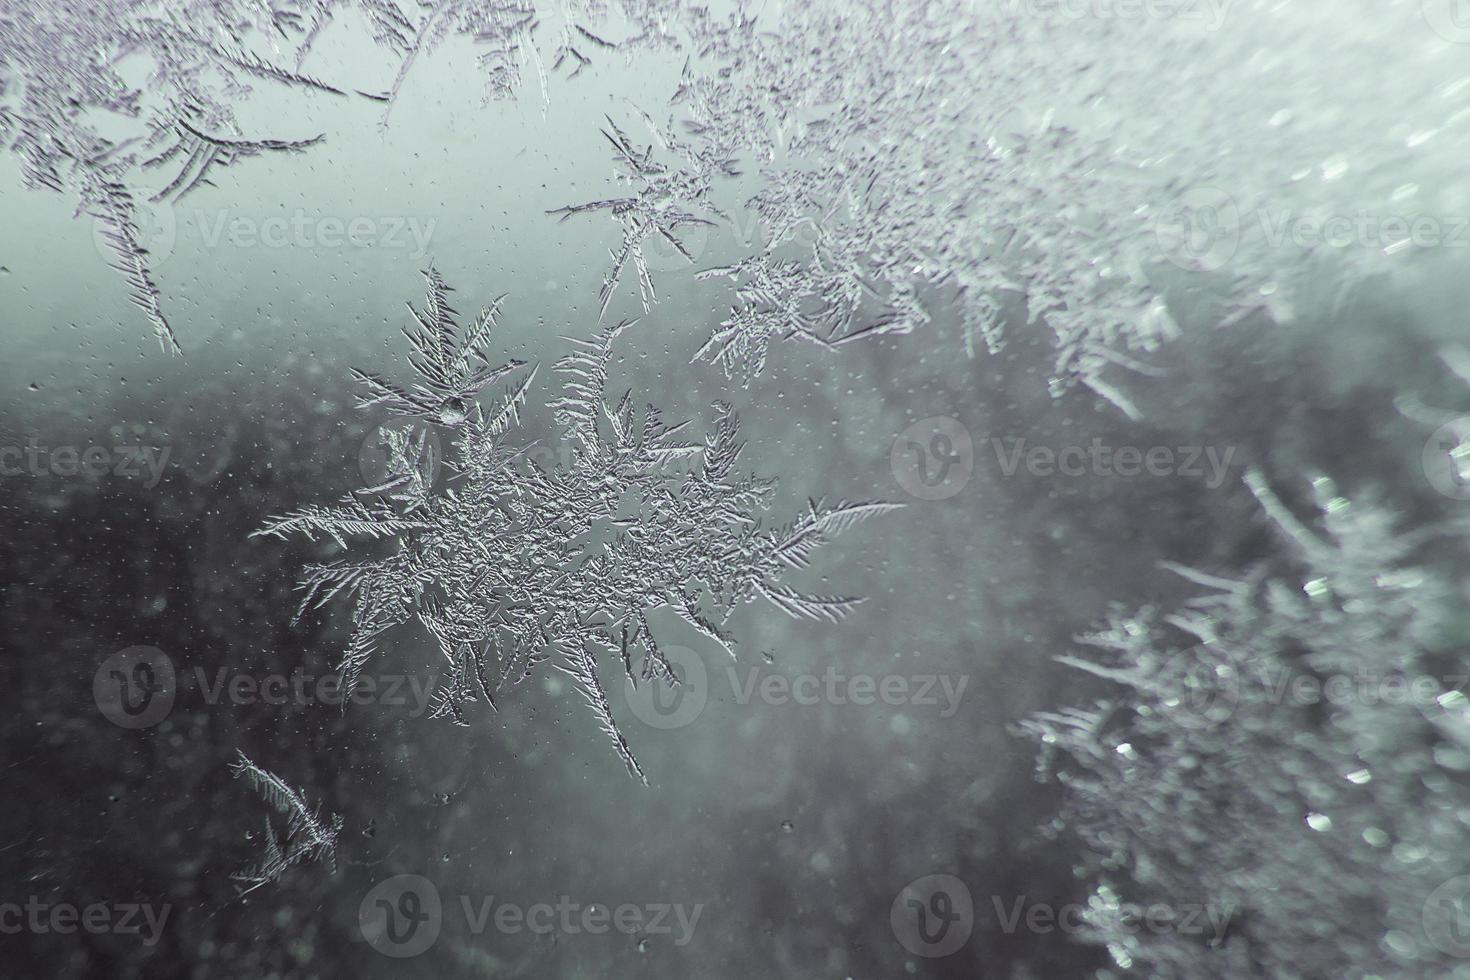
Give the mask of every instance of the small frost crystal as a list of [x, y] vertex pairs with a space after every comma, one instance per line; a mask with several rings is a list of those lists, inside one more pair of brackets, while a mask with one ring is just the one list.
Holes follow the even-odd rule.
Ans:
[[407, 391], [377, 376], [354, 370], [354, 377], [367, 388], [368, 394], [358, 401], [361, 408], [383, 405], [396, 415], [422, 418], [455, 427], [466, 421], [469, 403], [484, 388], [524, 365], [514, 358], [503, 365], [490, 367], [485, 349], [498, 318], [504, 294], [483, 310], [462, 337], [447, 295], [452, 290], [432, 268], [426, 272], [430, 287], [423, 311], [409, 307], [415, 322], [403, 331], [414, 351], [408, 360], [421, 381]]
[[[858, 598], [809, 594], [781, 583], [784, 572], [806, 568], [815, 550], [841, 532], [901, 505], [878, 502], [812, 502], [798, 518], [780, 527], [762, 526], [775, 483], [736, 470], [742, 448], [735, 414], [717, 402], [714, 429], [701, 443], [686, 436], [687, 422], [667, 425], [654, 405], [636, 411], [630, 391], [614, 402], [606, 396], [613, 345], [630, 322], [604, 328], [557, 363], [563, 394], [550, 404], [568, 451], [553, 470], [543, 469], [508, 440], [537, 372], [517, 363], [491, 368], [484, 354], [498, 303], [461, 332], [441, 278], [430, 269], [428, 305], [405, 331], [418, 381], [406, 389], [360, 371], [365, 404], [428, 420], [453, 434], [449, 486], [438, 493], [423, 479], [397, 478], [391, 497], [370, 489], [333, 506], [311, 506], [269, 521], [258, 534], [328, 536], [345, 547], [349, 539], [395, 539], [400, 549], [385, 558], [312, 565], [304, 572], [302, 611], [345, 593], [354, 597], [353, 633], [340, 667], [349, 697], [384, 630], [416, 619], [436, 640], [449, 674], [433, 713], [467, 725], [467, 706], [482, 700], [493, 708], [499, 695], [548, 664], [570, 676], [627, 768], [641, 780], [644, 774], [612, 716], [601, 661], [613, 658], [629, 683], [678, 684], [649, 619], [655, 613], [672, 614], [729, 651], [725, 622], [737, 606], [761, 597], [792, 616], [836, 622], [853, 610]], [[418, 460], [404, 458], [389, 469], [401, 475], [424, 472]], [[423, 452], [423, 441], [390, 441], [390, 449], [403, 454]], [[481, 390], [502, 379], [508, 390], [484, 405]]]
[[238, 750], [238, 759], [230, 765], [233, 777], [246, 779], [259, 795], [277, 811], [287, 816], [289, 821], [284, 837], [278, 838], [268, 818], [265, 823], [266, 852], [255, 866], [231, 877], [244, 885], [242, 896], [278, 879], [294, 864], [325, 861], [334, 873], [336, 868], [336, 846], [343, 822], [340, 816], [330, 813], [324, 818], [319, 807], [311, 807], [299, 790], [294, 789], [278, 776], [258, 766], [242, 750]]
[[616, 178], [633, 189], [630, 195], [561, 207], [548, 212], [566, 218], [588, 212], [607, 211], [622, 228], [622, 245], [610, 253], [614, 263], [601, 288], [599, 320], [604, 314], [630, 260], [635, 268], [644, 313], [648, 313], [657, 296], [643, 250], [644, 243], [655, 237], [662, 238], [692, 264], [693, 258], [678, 236], [679, 228], [692, 225], [712, 226], [715, 222], [685, 209], [693, 207], [723, 217], [707, 199], [715, 176], [738, 176], [729, 161], [714, 160], [709, 153], [695, 153], [689, 145], [661, 134], [651, 120], [647, 121], [658, 145], [665, 151], [676, 151], [683, 157], [683, 165], [676, 167], [654, 160], [654, 143], [638, 150], [625, 133], [608, 118], [609, 129], [602, 132], [615, 149]]

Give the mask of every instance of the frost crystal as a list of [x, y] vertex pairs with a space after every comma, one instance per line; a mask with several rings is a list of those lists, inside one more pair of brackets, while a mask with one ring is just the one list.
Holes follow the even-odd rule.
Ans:
[[310, 807], [301, 792], [291, 787], [279, 777], [255, 764], [238, 749], [238, 758], [231, 766], [232, 776], [245, 778], [261, 797], [279, 812], [287, 815], [289, 821], [284, 837], [279, 840], [267, 817], [264, 836], [266, 852], [255, 866], [232, 877], [246, 886], [240, 894], [247, 894], [264, 885], [275, 881], [296, 863], [326, 861], [334, 874], [336, 869], [336, 846], [343, 822], [340, 816], [329, 814], [324, 821], [319, 807]]
[[[855, 608], [857, 598], [808, 594], [781, 584], [784, 571], [805, 569], [816, 549], [847, 528], [901, 506], [879, 502], [812, 502], [800, 518], [769, 530], [758, 519], [769, 506], [775, 482], [737, 472], [741, 449], [736, 416], [719, 402], [713, 431], [700, 443], [684, 438], [688, 422], [667, 425], [654, 405], [636, 412], [630, 391], [614, 403], [606, 396], [613, 343], [632, 323], [605, 327], [556, 364], [564, 390], [550, 406], [568, 451], [556, 467], [544, 470], [508, 439], [537, 372], [524, 370], [487, 409], [474, 395], [483, 387], [523, 366], [488, 367], [483, 354], [498, 303], [462, 332], [446, 302], [447, 286], [431, 269], [428, 307], [405, 330], [418, 383], [407, 389], [357, 371], [368, 392], [363, 402], [440, 425], [454, 434], [450, 486], [437, 493], [422, 479], [397, 478], [390, 498], [370, 490], [332, 506], [311, 506], [271, 520], [257, 535], [328, 535], [345, 547], [349, 538], [396, 539], [401, 547], [385, 558], [310, 566], [304, 573], [302, 611], [345, 593], [355, 597], [354, 630], [340, 667], [349, 697], [385, 629], [416, 619], [436, 639], [450, 678], [436, 700], [434, 714], [467, 725], [467, 706], [482, 699], [493, 708], [497, 697], [548, 663], [572, 678], [626, 767], [641, 779], [643, 773], [613, 718], [598, 658], [612, 656], [630, 684], [680, 682], [658, 645], [650, 615], [669, 612], [729, 652], [725, 622], [737, 606], [761, 597], [792, 616], [836, 622]], [[396, 474], [422, 473], [423, 443], [402, 439], [389, 444], [404, 457], [389, 469]]]
[[[534, 64], [544, 89], [545, 73], [531, 35], [539, 20], [530, 0], [194, 0], [166, 5], [152, 0], [52, 0], [24, 3], [0, 3], [0, 144], [17, 156], [26, 186], [78, 195], [78, 212], [93, 216], [164, 350], [177, 353], [179, 347], [150, 272], [148, 251], [139, 239], [134, 199], [146, 195], [154, 201], [177, 200], [235, 161], [267, 153], [297, 153], [322, 141], [322, 133], [296, 138], [245, 132], [236, 113], [256, 92], [330, 98], [363, 97], [391, 104], [417, 60], [453, 34], [470, 38], [479, 46], [488, 94], [506, 97], [520, 84], [522, 64]], [[367, 32], [398, 70], [388, 93], [364, 92], [345, 82], [315, 78], [302, 69], [325, 29], [334, 24]], [[620, 5], [624, 22], [635, 31], [617, 41], [606, 40], [589, 30], [609, 14], [606, 3], [575, 0], [554, 10], [561, 24], [556, 64], [568, 58], [583, 66], [592, 47], [631, 51], [665, 44], [663, 23], [656, 11], [631, 0]]]
[[622, 246], [609, 252], [614, 262], [601, 287], [599, 320], [605, 313], [628, 262], [634, 263], [644, 312], [648, 313], [657, 297], [643, 251], [644, 242], [656, 236], [663, 238], [692, 264], [693, 257], [678, 237], [679, 228], [691, 225], [713, 226], [714, 222], [684, 209], [694, 207], [723, 217], [707, 200], [715, 175], [738, 176], [729, 160], [713, 160], [708, 153], [698, 154], [687, 144], [662, 134], [649, 119], [649, 127], [661, 149], [682, 156], [682, 166], [673, 166], [654, 160], [654, 143], [639, 151], [624, 132], [608, 119], [609, 129], [602, 132], [615, 149], [616, 179], [632, 188], [632, 195], [561, 207], [547, 213], [560, 215], [562, 220], [581, 213], [605, 211], [619, 223], [622, 231]]
[[[70, 182], [92, 214], [116, 207], [102, 189], [127, 180], [136, 166], [176, 166], [167, 193], [187, 193], [217, 164], [257, 153], [303, 149], [315, 140], [240, 132], [233, 109], [259, 84], [328, 99], [363, 95], [392, 104], [416, 65], [454, 35], [476, 41], [491, 95], [513, 92], [529, 69], [545, 90], [549, 70], [576, 74], [600, 51], [683, 50], [686, 65], [671, 101], [688, 143], [662, 127], [656, 140], [675, 162], [657, 161], [611, 130], [628, 196], [564, 208], [562, 213], [607, 210], [623, 230], [602, 302], [632, 263], [646, 308], [654, 294], [640, 246], [656, 234], [681, 251], [677, 227], [709, 221], [711, 181], [737, 178], [736, 160], [761, 179], [744, 190], [766, 238], [762, 249], [739, 264], [737, 306], [703, 352], [743, 378], [759, 370], [772, 339], [790, 337], [835, 345], [856, 337], [911, 333], [954, 304], [968, 348], [999, 349], [1010, 303], [1055, 336], [1054, 390], [1082, 383], [1136, 415], [1113, 374], [1152, 370], [1144, 360], [1178, 330], [1165, 299], [1185, 278], [1216, 291], [1218, 323], [1260, 312], [1288, 320], [1303, 282], [1320, 273], [1343, 289], [1437, 245], [1458, 246], [1465, 195], [1458, 162], [1470, 146], [1463, 57], [1422, 5], [1365, 0], [1162, 4], [1117, 17], [1076, 5], [994, 0], [896, 4], [882, 0], [741, 5], [727, 18], [691, 3], [495, 0], [195, 0], [170, 10], [148, 0], [60, 1], [0, 7], [0, 137], [20, 158], [29, 185], [57, 190]], [[365, 28], [397, 69], [389, 92], [371, 93], [305, 72], [305, 61], [328, 24]], [[114, 246], [161, 340], [171, 345], [141, 253], [121, 230]], [[139, 123], [133, 136], [116, 135], [97, 118]]]
[[1419, 4], [1272, 2], [1166, 5], [1115, 15], [1101, 8], [1022, 2], [860, 3], [769, 4], [754, 18], [743, 10], [725, 20], [693, 10], [685, 18], [693, 52], [673, 101], [696, 145], [759, 171], [748, 204], [765, 231], [763, 251], [730, 268], [739, 283], [735, 307], [702, 352], [742, 379], [761, 369], [771, 339], [787, 337], [835, 345], [856, 337], [910, 333], [941, 310], [955, 308], [968, 346], [999, 350], [1011, 306], [1055, 337], [1054, 392], [1082, 382], [1132, 416], [1138, 414], [1117, 379], [1157, 371], [1145, 360], [1178, 331], [1167, 302], [1169, 288], [1186, 283], [1213, 291], [1211, 315], [1222, 324], [1258, 311], [1288, 320], [1303, 286], [1318, 277], [1341, 289], [1426, 254], [1437, 232], [1460, 227], [1465, 187], [1457, 164], [1470, 140], [1463, 49], [1436, 36]]
[[[1470, 766], [1470, 703], [1464, 696], [1463, 652], [1454, 626], [1463, 583], [1463, 537], [1456, 537], [1448, 561], [1432, 547], [1432, 534], [1405, 535], [1382, 505], [1343, 499], [1325, 478], [1313, 483], [1323, 531], [1309, 529], [1252, 470], [1246, 482], [1286, 544], [1294, 571], [1226, 578], [1179, 566], [1168, 566], [1206, 592], [1174, 613], [1117, 611], [1103, 630], [1081, 639], [1094, 653], [1059, 659], [1122, 686], [1119, 696], [1092, 705], [1037, 716], [1023, 725], [1042, 742], [1044, 762], [1068, 788], [1070, 822], [1096, 855], [1086, 938], [1106, 946], [1127, 975], [1172, 978], [1378, 976], [1400, 978], [1451, 975], [1464, 946], [1452, 906], [1431, 901], [1438, 888], [1466, 873], [1463, 818], [1470, 801], [1463, 775]], [[1141, 929], [1124, 898], [1139, 906], [1180, 910], [1204, 903], [1229, 924], [1224, 936], [1173, 929]]]
[[150, 275], [147, 249], [139, 243], [133, 202], [147, 171], [161, 169], [174, 175], [150, 196], [155, 200], [180, 197], [207, 180], [212, 167], [264, 152], [300, 150], [315, 141], [247, 137], [236, 122], [234, 107], [260, 82], [341, 96], [343, 92], [294, 70], [307, 45], [304, 26], [331, 6], [324, 2], [264, 3], [251, 0], [217, 0], [168, 6], [142, 0], [114, 0], [102, 3], [51, 0], [33, 4], [8, 3], [0, 7], [0, 142], [19, 157], [26, 185], [58, 192], [69, 187], [80, 196], [79, 210], [95, 217], [133, 290], [133, 302], [144, 311], [164, 349], [177, 352], [178, 346]]

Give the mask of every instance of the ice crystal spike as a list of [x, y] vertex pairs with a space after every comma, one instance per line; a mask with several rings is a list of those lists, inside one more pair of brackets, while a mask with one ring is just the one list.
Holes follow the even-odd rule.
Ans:
[[283, 836], [278, 837], [268, 816], [265, 822], [265, 853], [251, 869], [231, 876], [243, 886], [241, 896], [279, 879], [284, 872], [296, 864], [325, 861], [334, 874], [336, 869], [336, 847], [343, 822], [340, 816], [329, 814], [324, 818], [319, 807], [312, 807], [302, 794], [276, 775], [258, 766], [241, 749], [231, 767], [234, 778], [244, 778], [275, 811], [286, 816], [288, 822]]
[[92, 199], [92, 213], [101, 224], [103, 238], [118, 258], [112, 267], [123, 274], [132, 290], [130, 298], [133, 304], [143, 311], [153, 328], [155, 336], [166, 353], [180, 354], [180, 348], [162, 308], [159, 290], [150, 277], [147, 259], [148, 252], [139, 242], [139, 233], [133, 218], [134, 202], [130, 193], [119, 183], [107, 182], [90, 189], [88, 196]]
[[[646, 778], [612, 712], [599, 658], [614, 658], [628, 683], [678, 683], [647, 616], [665, 609], [729, 652], [735, 642], [724, 624], [736, 607], [761, 597], [791, 615], [833, 622], [853, 613], [859, 599], [803, 593], [782, 583], [783, 574], [807, 568], [816, 550], [840, 533], [900, 506], [878, 502], [812, 502], [798, 519], [769, 531], [760, 526], [775, 484], [737, 470], [742, 448], [737, 418], [728, 405], [716, 403], [714, 424], [702, 442], [686, 434], [690, 422], [667, 423], [656, 406], [637, 407], [630, 391], [615, 399], [608, 395], [616, 342], [636, 321], [601, 327], [591, 339], [570, 341], [572, 349], [554, 365], [562, 393], [549, 404], [567, 451], [550, 470], [536, 465], [508, 441], [536, 371], [512, 379], [501, 369], [487, 369], [485, 346], [499, 301], [462, 335], [443, 280], [431, 271], [429, 298], [406, 331], [409, 365], [419, 380], [408, 388], [356, 371], [368, 393], [361, 403], [420, 418], [449, 431], [453, 441], [450, 485], [438, 489], [415, 477], [417, 449], [408, 437], [389, 439], [393, 479], [332, 506], [312, 505], [270, 520], [256, 535], [326, 535], [347, 548], [353, 540], [397, 540], [400, 549], [389, 556], [308, 566], [301, 577], [302, 612], [344, 595], [354, 598], [353, 631], [340, 665], [348, 700], [385, 631], [415, 620], [436, 640], [447, 680], [436, 693], [432, 715], [467, 726], [480, 699], [494, 711], [497, 698], [549, 665], [570, 677], [614, 750], [635, 777]], [[439, 409], [448, 397], [464, 400], [450, 418]], [[498, 381], [509, 389], [492, 398], [484, 389]]]
[[151, 167], [183, 155], [184, 161], [174, 179], [151, 197], [154, 202], [168, 198], [180, 199], [200, 185], [209, 184], [208, 173], [213, 166], [228, 167], [238, 159], [252, 157], [269, 152], [301, 152], [324, 141], [324, 135], [299, 140], [261, 139], [237, 139], [205, 133], [186, 118], [181, 117], [176, 121], [177, 141], [159, 154], [144, 161], [143, 167]]
[[584, 647], [568, 654], [563, 663], [557, 664], [557, 668], [571, 677], [594, 715], [602, 732], [612, 743], [619, 757], [631, 773], [647, 786], [648, 780], [613, 718], [607, 695], [600, 679], [596, 659]]

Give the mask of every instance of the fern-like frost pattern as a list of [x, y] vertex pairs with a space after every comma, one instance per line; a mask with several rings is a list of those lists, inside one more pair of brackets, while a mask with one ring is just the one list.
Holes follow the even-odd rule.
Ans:
[[[452, 435], [451, 476], [442, 492], [404, 475], [389, 492], [374, 487], [332, 506], [314, 505], [271, 519], [257, 535], [326, 537], [346, 547], [354, 540], [395, 540], [401, 547], [389, 557], [312, 565], [304, 572], [302, 611], [341, 595], [354, 601], [353, 632], [340, 666], [349, 697], [386, 630], [414, 620], [435, 638], [449, 682], [438, 693], [433, 714], [466, 725], [474, 702], [494, 708], [499, 697], [548, 665], [571, 679], [627, 769], [641, 780], [645, 775], [612, 715], [602, 662], [615, 661], [628, 684], [680, 682], [659, 646], [651, 616], [671, 615], [734, 655], [726, 620], [742, 604], [762, 599], [791, 616], [835, 623], [854, 610], [860, 598], [814, 594], [784, 584], [785, 573], [806, 569], [817, 549], [845, 530], [901, 506], [877, 501], [811, 502], [799, 517], [781, 526], [764, 525], [775, 482], [740, 472], [739, 422], [730, 406], [716, 402], [713, 430], [701, 440], [689, 434], [690, 422], [667, 423], [656, 406], [635, 407], [631, 391], [614, 400], [607, 389], [616, 342], [636, 321], [603, 326], [555, 364], [562, 393], [549, 404], [567, 451], [553, 469], [540, 466], [511, 438], [537, 369], [515, 361], [492, 366], [487, 353], [499, 300], [463, 329], [449, 303], [450, 287], [431, 269], [427, 301], [404, 330], [416, 381], [408, 388], [360, 371], [364, 405], [440, 426]], [[421, 474], [423, 442], [397, 441], [394, 474]]]

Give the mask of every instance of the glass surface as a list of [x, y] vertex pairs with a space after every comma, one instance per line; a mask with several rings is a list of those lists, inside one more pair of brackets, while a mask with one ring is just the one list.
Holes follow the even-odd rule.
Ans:
[[0, 693], [0, 975], [20, 977], [787, 978], [1470, 977], [1470, 577], [1470, 295], [1470, 19], [1450, 0], [722, 3], [438, 0], [6, 0], [0, 9]]

